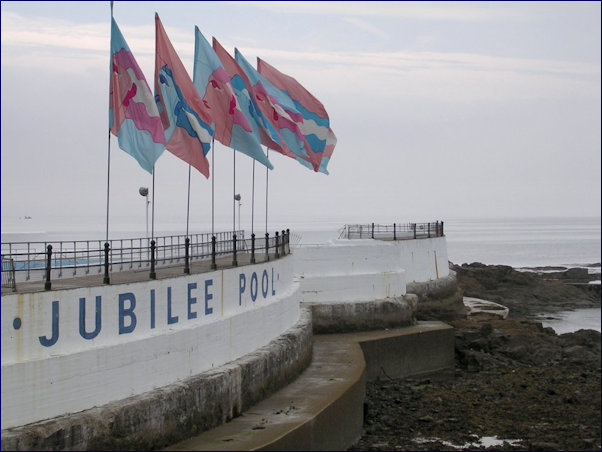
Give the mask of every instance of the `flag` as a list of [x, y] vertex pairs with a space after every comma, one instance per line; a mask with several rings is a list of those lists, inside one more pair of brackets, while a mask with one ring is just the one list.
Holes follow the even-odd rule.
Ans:
[[259, 134], [261, 139], [261, 143], [269, 148], [282, 152], [280, 136], [275, 128], [266, 117], [267, 111], [258, 106], [250, 83], [244, 72], [232, 57], [221, 45], [214, 37], [213, 40], [213, 47], [225, 70], [230, 78], [230, 82], [235, 91], [240, 106], [254, 132]]
[[328, 175], [327, 166], [336, 145], [336, 137], [330, 126], [330, 122], [329, 117], [322, 103], [301, 85], [297, 80], [292, 77], [282, 73], [258, 57], [257, 62], [257, 70], [261, 74], [276, 87], [287, 94], [293, 101], [296, 108], [301, 114], [303, 118], [303, 122], [300, 128], [312, 152], [321, 154], [321, 158], [319, 170]]
[[319, 170], [321, 155], [313, 152], [301, 130], [303, 126], [303, 116], [296, 108], [293, 101], [286, 92], [279, 90], [254, 68], [236, 48], [235, 50], [235, 60], [248, 77], [253, 89], [258, 103], [271, 111], [269, 117], [280, 134], [282, 147], [286, 150], [285, 154], [297, 160], [305, 166], [316, 171]]
[[109, 104], [109, 127], [112, 134], [118, 137], [119, 147], [136, 159], [141, 167], [152, 174], [154, 164], [165, 149], [166, 140], [158, 110], [149, 86], [126, 42], [116, 22], [112, 15], [111, 21], [110, 99]]
[[195, 49], [193, 82], [206, 107], [210, 110], [214, 122], [215, 132], [214, 137], [222, 143], [255, 159], [269, 168], [274, 168], [262, 150], [259, 133], [253, 131], [238, 101], [229, 77], [215, 52], [197, 27], [195, 27]]
[[214, 131], [211, 126], [212, 120], [190, 77], [172, 45], [163, 27], [158, 15], [155, 15], [156, 29], [155, 91], [155, 96], [167, 141], [167, 150], [194, 167], [208, 178], [209, 174], [209, 163], [206, 156], [211, 147], [211, 142]]

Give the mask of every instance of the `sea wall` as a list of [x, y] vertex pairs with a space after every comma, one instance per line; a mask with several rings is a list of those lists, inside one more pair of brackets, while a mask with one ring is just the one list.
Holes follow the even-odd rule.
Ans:
[[264, 346], [293, 326], [299, 320], [299, 284], [293, 279], [293, 255], [276, 261], [174, 278], [139, 283], [2, 296], [1, 318], [2, 326], [2, 430], [91, 408], [145, 393], [207, 371], [252, 353]]

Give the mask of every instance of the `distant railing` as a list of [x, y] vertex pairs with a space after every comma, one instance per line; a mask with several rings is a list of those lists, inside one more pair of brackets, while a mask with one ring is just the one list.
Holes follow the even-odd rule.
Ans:
[[50, 280], [105, 272], [105, 283], [109, 283], [109, 273], [140, 269], [146, 267], [150, 269], [150, 279], [156, 278], [156, 268], [184, 264], [184, 273], [190, 273], [190, 262], [211, 259], [212, 269], [217, 268], [216, 257], [232, 255], [232, 265], [238, 265], [237, 256], [241, 254], [251, 254], [251, 264], [256, 262], [256, 256], [262, 255], [262, 260], [269, 260], [271, 254], [279, 257], [290, 253], [289, 231], [276, 232], [271, 238], [267, 233], [261, 237], [246, 238], [243, 230], [211, 234], [173, 235], [151, 238], [140, 238], [111, 240], [42, 242], [20, 242], [2, 243], [2, 287], [15, 287], [16, 282], [37, 281], [46, 280], [46, 288], [50, 289]]
[[410, 223], [402, 224], [396, 223], [383, 225], [374, 223], [368, 224], [345, 225], [342, 230], [339, 238], [356, 239], [400, 240], [439, 237], [444, 236], [444, 225], [443, 221], [438, 221], [427, 223]]

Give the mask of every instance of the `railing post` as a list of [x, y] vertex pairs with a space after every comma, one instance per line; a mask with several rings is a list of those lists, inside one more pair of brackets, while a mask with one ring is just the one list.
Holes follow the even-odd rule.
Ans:
[[255, 254], [255, 235], [253, 232], [251, 235], [251, 258], [250, 262], [253, 264], [256, 263]]
[[397, 224], [393, 223], [393, 240], [396, 241], [396, 225]]
[[185, 260], [184, 273], [186, 274], [190, 274], [189, 257], [190, 238], [189, 240], [188, 236], [185, 240]]
[[151, 240], [150, 245], [151, 261], [150, 276], [149, 274], [150, 279], [156, 279], [155, 264], [155, 247], [156, 243], [155, 240]]
[[431, 224], [429, 221], [427, 224], [428, 238], [432, 237], [431, 236]]
[[440, 223], [441, 232], [441, 236], [444, 236], [444, 223], [442, 220]]
[[269, 233], [266, 232], [265, 235], [265, 241], [266, 257], [266, 261], [269, 261]]
[[414, 223], [412, 224], [413, 234], [413, 238], [415, 239], [417, 238], [416, 231], [416, 223]]
[[279, 249], [279, 233], [277, 230], [275, 233], [275, 257], [277, 260], [280, 256]]
[[371, 225], [371, 238], [374, 239], [374, 221]]
[[286, 235], [285, 230], [282, 230], [281, 233], [281, 255], [283, 258], [286, 254], [285, 245], [285, 237]]
[[105, 242], [104, 247], [104, 274], [103, 283], [106, 284], [110, 284], [109, 269], [109, 254], [110, 246], [108, 242]]
[[217, 236], [213, 235], [211, 241], [211, 248], [212, 246], [211, 255], [211, 267], [212, 271], [217, 269], [216, 260], [216, 237]]
[[238, 266], [237, 255], [237, 235], [235, 234], [233, 234], [233, 258], [232, 265], [234, 266]]
[[290, 229], [287, 228], [286, 233], [287, 254], [290, 254]]
[[51, 263], [52, 249], [52, 245], [49, 244], [47, 247], [47, 254], [46, 275], [46, 279], [44, 289], [47, 290], [51, 290]]

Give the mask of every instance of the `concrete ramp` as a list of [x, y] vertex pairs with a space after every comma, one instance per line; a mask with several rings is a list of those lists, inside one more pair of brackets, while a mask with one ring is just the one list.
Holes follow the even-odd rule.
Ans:
[[441, 322], [420, 322], [413, 326], [387, 330], [314, 336], [313, 360], [309, 367], [292, 383], [265, 400], [259, 403], [228, 423], [172, 446], [166, 450], [343, 450], [359, 440], [363, 430], [363, 409], [366, 379], [373, 379], [383, 374], [392, 378], [452, 370], [454, 365], [454, 335], [453, 328]]

